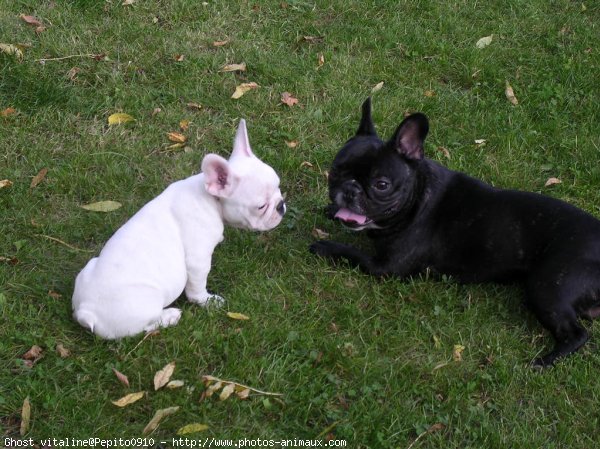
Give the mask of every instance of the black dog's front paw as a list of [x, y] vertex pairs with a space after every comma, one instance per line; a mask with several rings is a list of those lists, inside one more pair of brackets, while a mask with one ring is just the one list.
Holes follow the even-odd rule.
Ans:
[[310, 245], [309, 250], [311, 253], [324, 258], [335, 258], [336, 252], [338, 245], [334, 242], [330, 241], [326, 241], [322, 240], [324, 241], [319, 241], [315, 242]]

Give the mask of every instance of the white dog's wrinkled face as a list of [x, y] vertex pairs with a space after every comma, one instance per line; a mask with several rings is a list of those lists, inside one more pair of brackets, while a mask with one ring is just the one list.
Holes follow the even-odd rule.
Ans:
[[222, 206], [223, 220], [229, 225], [240, 228], [262, 231], [270, 230], [280, 223], [285, 212], [285, 204], [279, 186], [280, 180], [274, 170], [255, 156], [250, 148], [246, 128], [245, 121], [241, 119], [236, 136], [233, 151], [228, 161], [218, 155], [212, 154], [206, 155], [202, 163], [202, 171], [205, 177], [205, 187], [208, 193], [218, 198]]

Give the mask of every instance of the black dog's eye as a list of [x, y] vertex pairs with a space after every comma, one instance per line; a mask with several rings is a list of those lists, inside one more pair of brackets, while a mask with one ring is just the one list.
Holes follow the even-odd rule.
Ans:
[[374, 187], [378, 190], [383, 191], [387, 190], [389, 188], [390, 184], [388, 181], [383, 180], [379, 180], [374, 183]]

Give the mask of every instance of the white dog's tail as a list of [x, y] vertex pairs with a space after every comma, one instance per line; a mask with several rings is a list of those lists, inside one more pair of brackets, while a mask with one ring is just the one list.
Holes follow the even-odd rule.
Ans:
[[77, 310], [74, 314], [74, 318], [84, 327], [90, 329], [93, 333], [96, 322], [96, 318], [95, 314], [89, 311], [85, 310]]

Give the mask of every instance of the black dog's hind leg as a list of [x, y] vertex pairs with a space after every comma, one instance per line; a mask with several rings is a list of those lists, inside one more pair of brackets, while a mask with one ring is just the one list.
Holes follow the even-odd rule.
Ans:
[[585, 344], [589, 337], [588, 331], [581, 323], [575, 307], [578, 301], [590, 293], [584, 290], [584, 285], [581, 281], [579, 274], [572, 271], [573, 276], [564, 275], [560, 285], [556, 283], [557, 276], [553, 273], [540, 273], [544, 276], [536, 276], [537, 280], [531, 278], [527, 286], [527, 304], [543, 327], [549, 331], [555, 340], [555, 345], [552, 351], [533, 361], [533, 366], [542, 367], [553, 365], [557, 358], [566, 356], [576, 351]]

